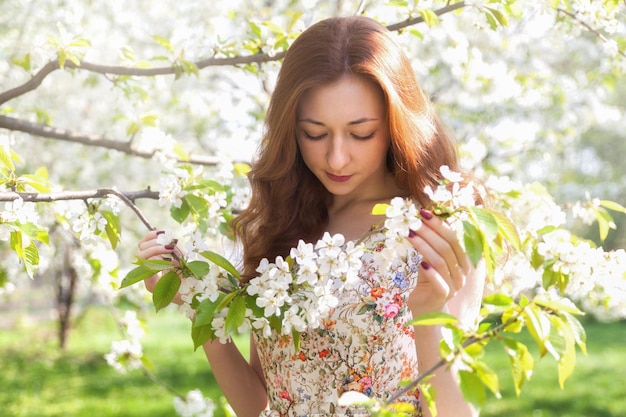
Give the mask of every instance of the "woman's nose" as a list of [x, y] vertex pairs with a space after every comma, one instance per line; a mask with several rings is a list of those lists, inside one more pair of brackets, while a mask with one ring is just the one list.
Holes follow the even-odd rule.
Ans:
[[328, 164], [331, 169], [337, 173], [340, 173], [343, 168], [349, 163], [350, 157], [348, 147], [345, 138], [341, 137], [333, 137], [331, 141], [329, 141], [329, 147], [327, 157]]

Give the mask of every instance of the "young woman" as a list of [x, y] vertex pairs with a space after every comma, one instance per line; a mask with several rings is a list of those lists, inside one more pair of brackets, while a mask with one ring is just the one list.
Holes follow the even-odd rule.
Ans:
[[[395, 196], [410, 197], [420, 206], [423, 225], [408, 237], [415, 250], [410, 262], [395, 262], [393, 271], [385, 270], [372, 258], [364, 257], [357, 287], [338, 294], [339, 302], [321, 328], [303, 333], [300, 352], [295, 352], [292, 343], [277, 335], [267, 338], [252, 333], [250, 359], [244, 358], [233, 344], [208, 343], [203, 347], [221, 389], [239, 417], [358, 415], [363, 410], [342, 408], [336, 403], [343, 392], [358, 391], [383, 400], [393, 396], [402, 380], [413, 379], [439, 360], [440, 327], [405, 325], [408, 320], [426, 313], [448, 311], [470, 324], [475, 319], [482, 295], [483, 272], [473, 267], [453, 232], [446, 224], [426, 210], [430, 204], [424, 186], [437, 186], [442, 164], [458, 169], [454, 145], [441, 128], [431, 104], [418, 85], [409, 60], [384, 27], [368, 17], [348, 17], [324, 19], [301, 34], [287, 52], [267, 113], [265, 134], [249, 177], [252, 188], [252, 200], [233, 225], [244, 250], [242, 276], [249, 280], [255, 276], [260, 259], [287, 255], [300, 239], [314, 243], [326, 232], [343, 235], [346, 240], [359, 240], [374, 252], [384, 241], [383, 219], [371, 214], [374, 204], [387, 203]], [[462, 396], [452, 369], [439, 369], [430, 381], [436, 391], [438, 416], [457, 417], [478, 415]], [[140, 258], [160, 258], [174, 250], [156, 243], [156, 232], [150, 232], [139, 242]], [[431, 415], [426, 407], [420, 405], [420, 393], [414, 390], [400, 399], [415, 404], [425, 416]], [[158, 275], [145, 281], [150, 290], [158, 279]], [[372, 308], [363, 308], [366, 300]]]

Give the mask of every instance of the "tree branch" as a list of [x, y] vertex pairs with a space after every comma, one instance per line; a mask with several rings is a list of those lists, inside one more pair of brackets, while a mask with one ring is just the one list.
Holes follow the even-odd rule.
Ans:
[[[567, 16], [571, 18], [592, 33], [597, 37], [603, 42], [605, 43], [610, 40], [605, 36], [598, 30], [594, 28], [583, 20], [574, 14], [560, 7], [556, 9], [557, 13], [562, 13]], [[617, 52], [620, 56], [626, 57], [626, 52], [618, 49]]]
[[[398, 31], [407, 27], [415, 25], [424, 22], [424, 18], [421, 16], [416, 17], [408, 19], [402, 22], [399, 22], [395, 24], [388, 25], [387, 29], [391, 31]], [[447, 5], [434, 11], [434, 13], [438, 16], [463, 8], [467, 6], [464, 0], [457, 3]]]
[[153, 230], [154, 228], [135, 204], [134, 201], [138, 199], [159, 199], [159, 193], [149, 189], [137, 191], [121, 192], [113, 188], [100, 188], [100, 189], [81, 191], [65, 191], [49, 193], [29, 193], [7, 192], [0, 192], [0, 201], [14, 201], [20, 199], [26, 202], [48, 202], [75, 200], [86, 200], [92, 198], [103, 198], [110, 195], [114, 195], [121, 199], [128, 207], [132, 209], [139, 218], [149, 230]]
[[[68, 60], [64, 62], [66, 68], [75, 69], [83, 69], [92, 72], [107, 75], [144, 76], [169, 75], [178, 73], [175, 65], [165, 67], [145, 68], [138, 68], [119, 66], [100, 65], [86, 61], [81, 61], [79, 66]], [[198, 69], [217, 66], [232, 66], [255, 63], [264, 63], [283, 59], [286, 52], [282, 51], [275, 54], [260, 53], [247, 56], [239, 56], [218, 58], [214, 57], [201, 60], [194, 63]], [[26, 83], [0, 94], [0, 105], [14, 98], [36, 89], [47, 76], [54, 71], [60, 69], [58, 59], [49, 62], [43, 67]], [[406, 27], [421, 23], [425, 20], [420, 16], [387, 26], [390, 31], [397, 31]], [[440, 16], [466, 6], [465, 1], [448, 5], [436, 10], [435, 14]]]
[[[0, 128], [4, 128], [13, 131], [18, 131], [30, 134], [30, 135], [55, 139], [91, 146], [96, 146], [119, 151], [130, 155], [149, 159], [153, 157], [154, 152], [143, 152], [133, 149], [130, 142], [125, 142], [111, 139], [101, 136], [93, 136], [41, 124], [31, 122], [11, 117], [0, 115]], [[179, 162], [189, 162], [195, 164], [213, 166], [218, 164], [218, 158], [209, 156], [191, 156], [187, 159], [176, 157]]]
[[[173, 66], [150, 68], [135, 68], [131, 67], [103, 65], [82, 61], [77, 65], [68, 60], [65, 63], [65, 68], [76, 69], [81, 69], [100, 74], [107, 75], [144, 76], [168, 75], [177, 73], [177, 68]], [[280, 52], [273, 55], [265, 54], [261, 53], [248, 56], [240, 56], [224, 58], [209, 58], [195, 62], [196, 68], [201, 69], [213, 66], [232, 66], [253, 63], [262, 63], [279, 60], [284, 57], [284, 52]], [[32, 78], [22, 85], [6, 91], [0, 94], [0, 105], [14, 98], [36, 89], [49, 74], [61, 68], [58, 59], [49, 62], [36, 73]]]
[[[122, 152], [131, 155], [146, 158], [151, 158], [153, 153], [142, 152], [132, 149], [130, 142], [125, 142], [111, 139], [101, 136], [95, 136], [31, 122], [6, 116], [0, 115], [0, 128], [27, 133], [31, 135], [67, 141], [90, 146], [97, 146]], [[69, 60], [65, 60], [65, 68], [80, 69], [104, 75], [149, 76], [176, 74], [177, 70], [175, 65], [165, 67], [147, 68], [138, 68], [118, 66], [101, 65], [82, 60], [78, 66]], [[254, 63], [263, 63], [280, 60], [284, 57], [285, 51], [271, 55], [264, 53], [260, 53], [253, 55], [218, 58], [214, 57], [201, 60], [194, 63], [198, 69], [216, 66], [233, 66]], [[0, 94], [0, 105], [38, 88], [46, 77], [53, 72], [61, 68], [58, 59], [49, 62], [45, 65], [29, 80], [23, 84]], [[176, 158], [181, 162], [188, 162], [200, 165], [216, 165], [218, 161], [216, 157], [200, 156], [194, 156], [186, 160]], [[398, 31], [404, 28], [424, 22], [424, 18], [420, 16], [387, 26], [390, 31]], [[435, 11], [438, 16], [448, 13], [466, 6], [465, 1], [453, 4], [449, 4]]]

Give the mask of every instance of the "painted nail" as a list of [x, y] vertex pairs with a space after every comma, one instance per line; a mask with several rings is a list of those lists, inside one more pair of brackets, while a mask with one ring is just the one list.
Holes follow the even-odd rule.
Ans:
[[166, 250], [171, 250], [175, 249], [175, 245], [166, 245], [164, 246]]
[[173, 239], [171, 243], [174, 245], [178, 242], [178, 239]]
[[409, 230], [408, 237], [411, 238], [415, 237], [416, 236], [416, 232], [414, 230], [410, 229]]
[[165, 261], [172, 261], [172, 258], [170, 257], [162, 256], [161, 259]]
[[422, 260], [421, 265], [424, 270], [429, 270], [431, 268], [430, 264], [424, 261], [423, 262]]
[[428, 220], [432, 219], [433, 215], [433, 214], [426, 210], [422, 208], [421, 210], [420, 208], [420, 213], [421, 217], [427, 220]]
[[164, 234], [166, 232], [162, 230], [158, 231], [155, 233], [158, 235]]

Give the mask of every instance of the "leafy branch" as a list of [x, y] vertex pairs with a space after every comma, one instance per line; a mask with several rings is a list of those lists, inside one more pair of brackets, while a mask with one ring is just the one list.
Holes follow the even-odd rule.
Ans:
[[[149, 159], [154, 156], [154, 152], [147, 152], [134, 149], [132, 145], [132, 141], [123, 141], [111, 139], [103, 136], [96, 136], [59, 128], [47, 125], [28, 121], [4, 115], [0, 115], [0, 128], [4, 128], [12, 131], [18, 131], [35, 136], [43, 137], [91, 146], [114, 150], [133, 156]], [[176, 156], [177, 162], [189, 162], [197, 165], [214, 166], [218, 164], [218, 158], [213, 156], [186, 155], [185, 157]]]
[[[199, 70], [221, 66], [241, 66], [249, 68], [253, 64], [261, 64], [283, 59], [287, 45], [284, 41], [279, 46], [284, 49], [269, 53], [263, 51], [261, 47], [262, 43], [260, 39], [255, 39], [253, 49], [250, 45], [251, 41], [246, 42], [243, 46], [246, 51], [256, 52], [250, 55], [232, 55], [231, 50], [223, 51], [216, 50], [215, 54], [223, 53], [230, 56], [220, 57], [215, 56], [193, 62], [187, 61], [178, 56], [167, 66], [149, 68], [103, 65], [80, 59], [78, 53], [71, 53], [68, 48], [54, 43], [58, 51], [57, 58], [48, 62], [42, 67], [26, 82], [0, 94], [0, 105], [37, 89], [49, 75], [60, 69], [82, 70], [107, 76], [111, 75], [119, 77], [150, 77], [168, 75], [174, 75], [178, 78], [181, 73], [197, 74]], [[32, 122], [0, 114], [0, 128], [26, 133], [35, 136], [67, 141], [89, 146], [95, 146], [119, 151], [131, 155], [150, 159], [153, 154], [149, 152], [143, 152], [133, 149], [130, 141], [122, 141]], [[427, 16], [438, 16], [452, 12], [465, 6], [465, 2], [459, 2], [419, 16], [388, 26], [390, 31], [399, 31], [407, 27], [427, 21]], [[180, 158], [179, 162], [189, 162], [201, 165], [214, 165], [218, 162], [214, 157], [198, 156], [190, 156], [186, 158]], [[172, 54], [174, 51], [168, 40], [161, 37], [152, 37]], [[75, 48], [87, 47], [91, 43], [79, 37], [69, 45]], [[12, 60], [25, 69], [30, 71], [30, 59], [28, 54], [26, 58]], [[251, 23], [255, 36], [260, 37], [259, 28]], [[288, 39], [288, 35], [281, 35], [280, 39]]]

